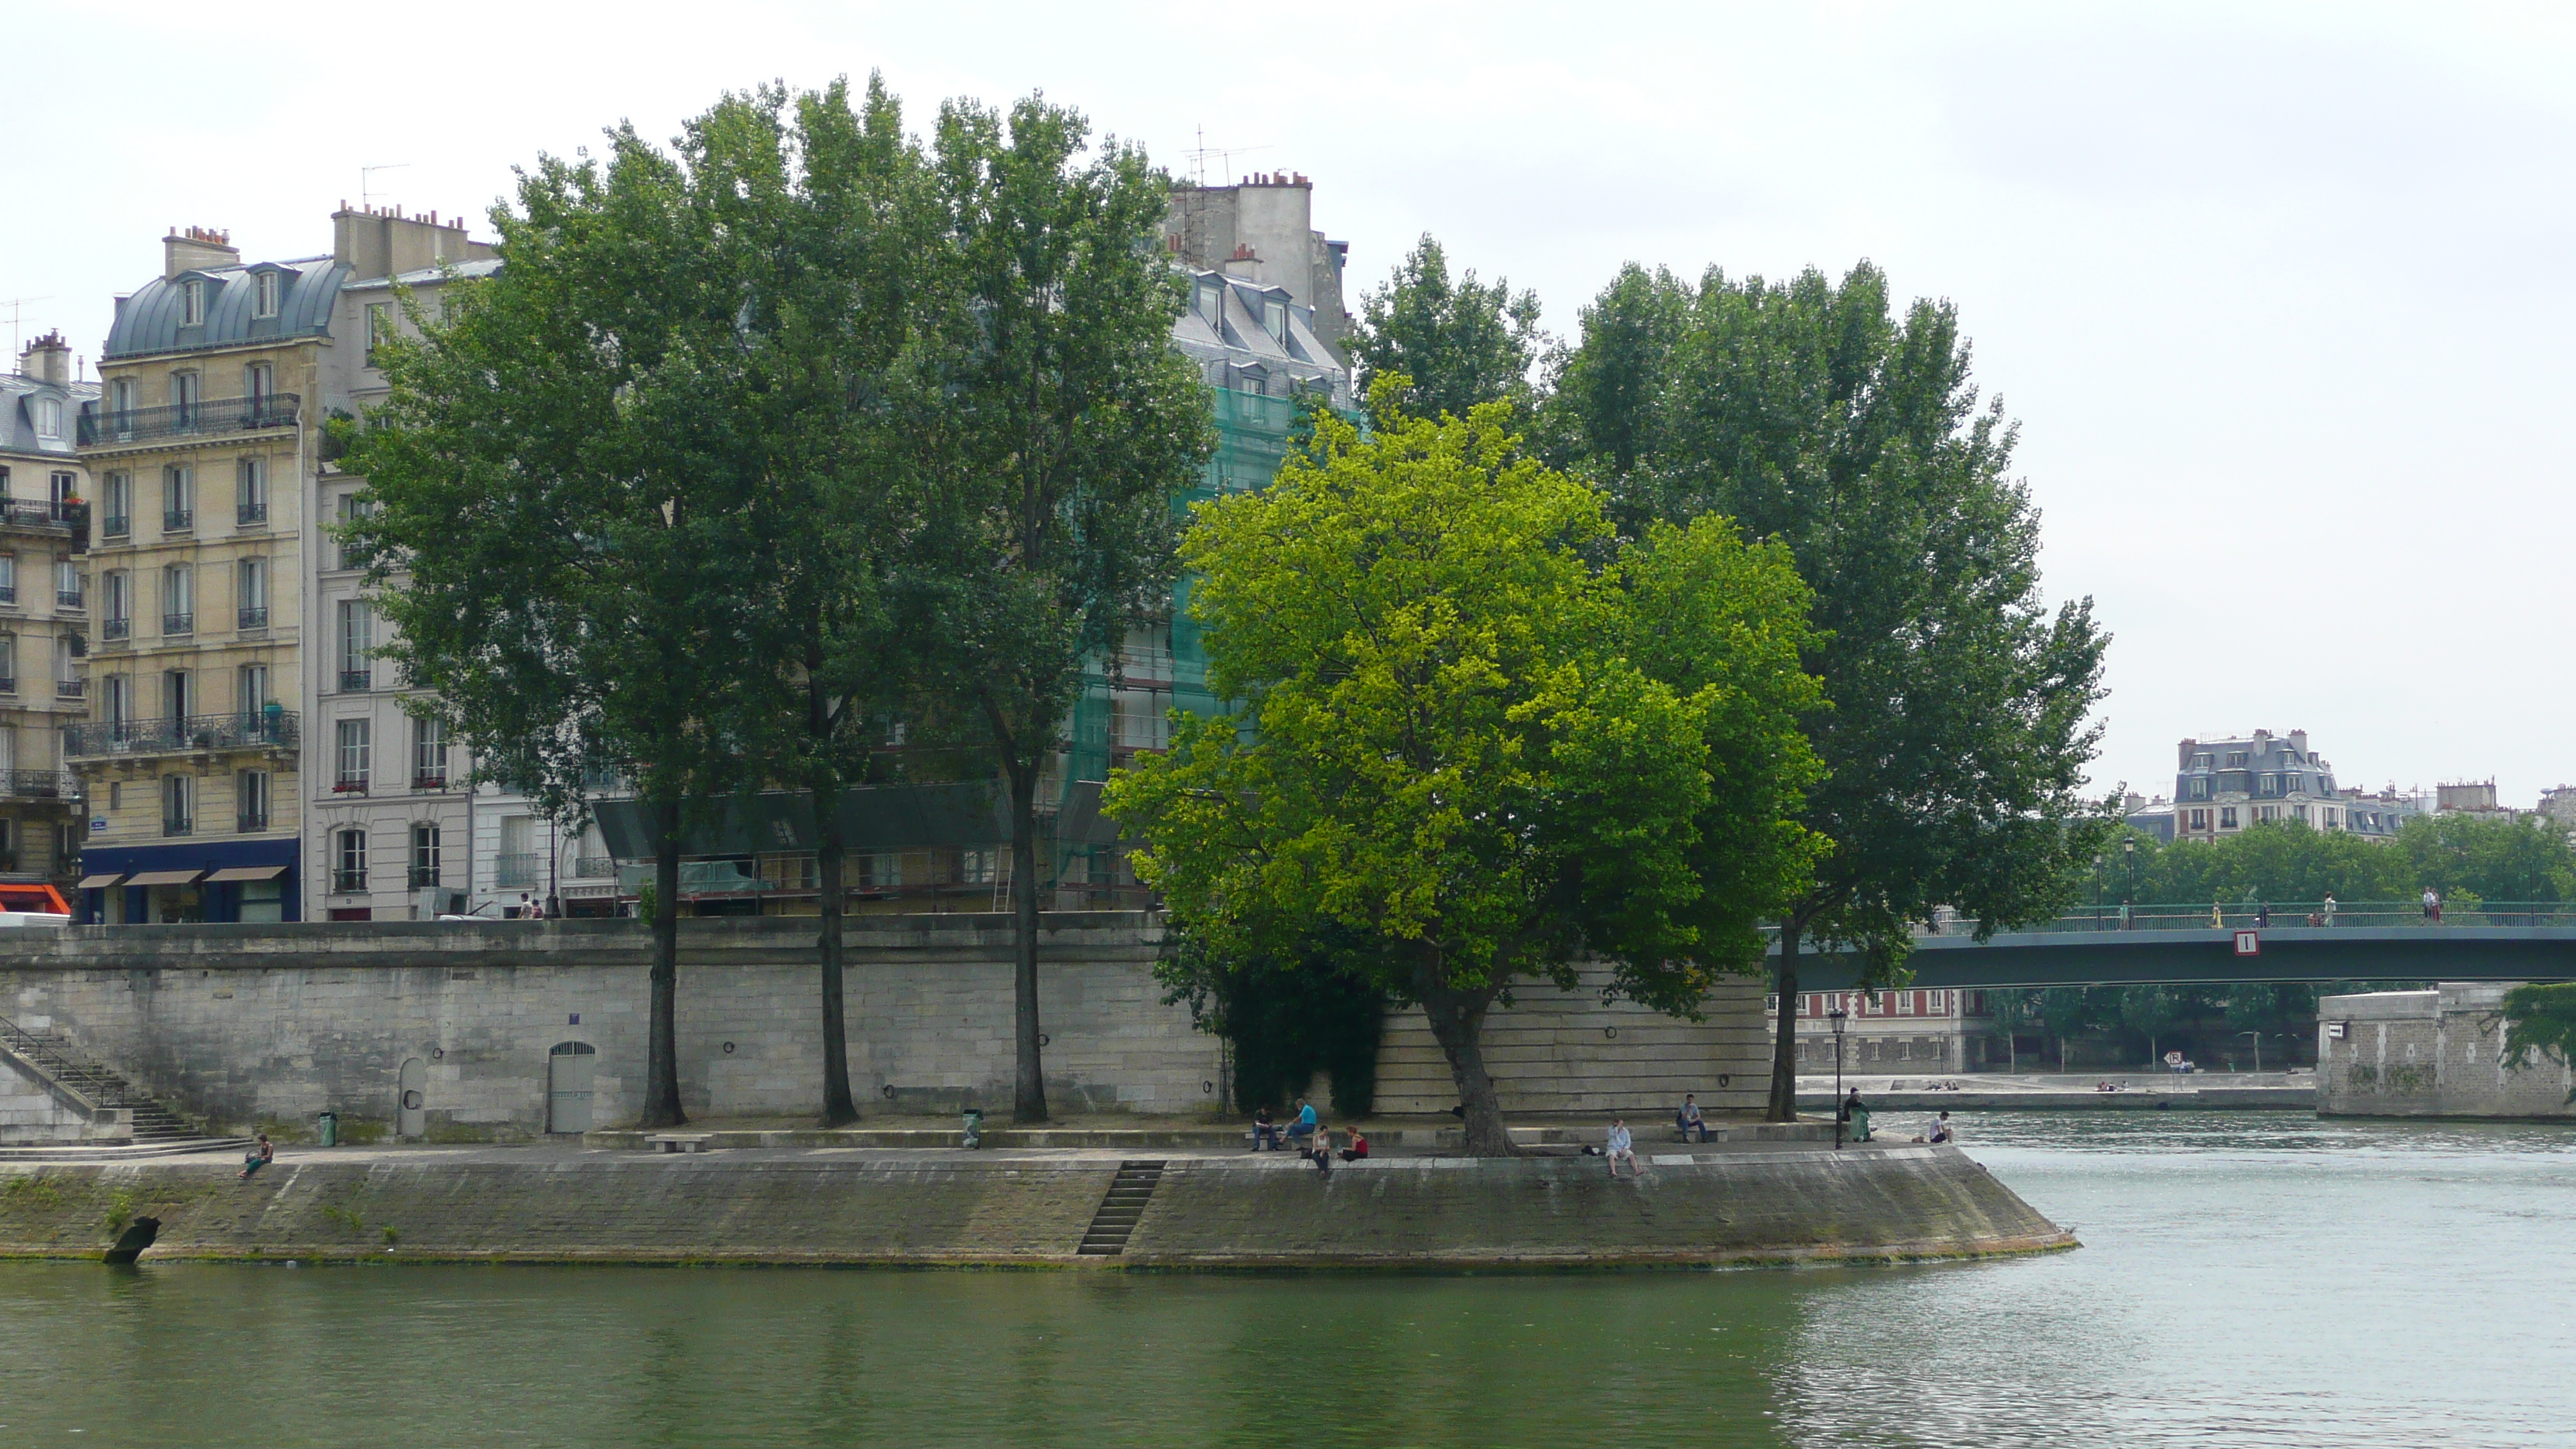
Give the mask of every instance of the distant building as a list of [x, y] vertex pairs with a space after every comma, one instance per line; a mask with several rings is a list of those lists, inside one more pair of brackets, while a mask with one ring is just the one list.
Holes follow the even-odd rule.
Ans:
[[2498, 803], [2496, 782], [2490, 778], [2483, 781], [2461, 781], [2438, 784], [2436, 794], [2436, 811], [2441, 814], [2510, 821], [2524, 812]]
[[2160, 795], [2150, 799], [2135, 792], [2129, 792], [2124, 798], [2123, 809], [2126, 822], [2131, 828], [2153, 837], [2163, 844], [2171, 844], [2174, 839], [2175, 811], [2172, 802]]
[[[1836, 1050], [1831, 1012], [1845, 1012], [1841, 1062], [1845, 1074], [1931, 1073], [1969, 1070], [2000, 1064], [2009, 1056], [2009, 1045], [1997, 1037], [1987, 992], [1979, 990], [1910, 989], [1869, 992], [1801, 992], [1795, 1021], [1798, 1069], [1803, 1076], [1833, 1072]], [[1765, 1014], [1776, 1019], [1777, 997], [1770, 998]]]
[[[63, 767], [61, 723], [86, 715], [85, 500], [90, 497], [87, 468], [77, 453], [77, 425], [82, 405], [99, 397], [98, 385], [74, 381], [71, 349], [58, 333], [49, 333], [28, 345], [14, 373], [0, 376], [0, 881], [73, 885], [81, 834], [77, 779]], [[27, 902], [0, 890], [14, 907]]]
[[2541, 792], [2537, 814], [2576, 829], [2576, 786], [2563, 784]]
[[2312, 751], [2304, 729], [2280, 736], [2258, 729], [2246, 737], [2181, 741], [2173, 803], [2175, 840], [2213, 841], [2257, 823], [2299, 821], [2321, 831], [2344, 831], [2377, 839], [2388, 839], [2421, 805], [2391, 789], [2375, 796], [2337, 787], [2330, 764]]

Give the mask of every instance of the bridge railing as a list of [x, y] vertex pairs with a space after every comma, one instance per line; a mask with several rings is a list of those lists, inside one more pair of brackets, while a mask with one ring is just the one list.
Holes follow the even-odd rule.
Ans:
[[[2463, 926], [2516, 927], [2576, 926], [2576, 902], [2517, 902], [2493, 901], [2442, 906], [2438, 915], [2427, 913], [2419, 901], [2336, 901], [2330, 909], [2324, 901], [2275, 901], [2268, 903], [2221, 903], [2215, 906], [2167, 903], [2139, 904], [2124, 911], [2118, 904], [2071, 913], [2017, 928], [2018, 932], [2195, 931], [2298, 927], [2418, 927], [2428, 929]], [[1938, 923], [1923, 934], [1966, 936], [1975, 931], [1972, 919]]]

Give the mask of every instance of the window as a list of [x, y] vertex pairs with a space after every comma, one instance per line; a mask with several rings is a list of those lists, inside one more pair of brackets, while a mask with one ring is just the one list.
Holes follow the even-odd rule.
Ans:
[[51, 476], [49, 499], [52, 519], [64, 522], [71, 517], [70, 508], [78, 500], [79, 488], [77, 474], [65, 471], [55, 471]]
[[191, 278], [182, 283], [182, 326], [201, 326], [205, 321], [205, 283], [201, 280]]
[[121, 377], [110, 383], [108, 389], [112, 412], [121, 415], [131, 413], [135, 408], [133, 379]]
[[411, 863], [409, 885], [415, 889], [440, 885], [440, 828], [434, 823], [417, 823], [411, 829]]
[[182, 562], [164, 566], [162, 583], [164, 608], [163, 635], [168, 636], [192, 634], [194, 625], [193, 567]]
[[193, 528], [193, 469], [185, 466], [172, 466], [164, 470], [165, 531], [185, 531]]
[[163, 687], [165, 714], [173, 720], [184, 720], [191, 715], [194, 701], [189, 672], [183, 669], [166, 670], [163, 676]]
[[444, 789], [448, 781], [448, 754], [444, 723], [436, 718], [415, 720], [414, 725], [412, 768], [414, 789]]
[[236, 706], [242, 714], [257, 713], [270, 699], [268, 665], [255, 663], [240, 666], [237, 671]]
[[134, 701], [131, 679], [124, 675], [110, 675], [105, 678], [102, 704], [106, 712], [106, 718], [111, 725], [120, 725], [132, 718]]
[[251, 833], [267, 829], [269, 824], [271, 781], [267, 771], [247, 770], [237, 773], [236, 780], [237, 824], [239, 833]]
[[1211, 279], [1201, 281], [1198, 289], [1197, 308], [1202, 318], [1212, 326], [1222, 326], [1222, 284]]
[[79, 646], [74, 635], [66, 633], [56, 635], [54, 643], [54, 694], [59, 699], [78, 699], [85, 694], [85, 681], [79, 673]]
[[332, 888], [334, 892], [359, 892], [367, 889], [366, 835], [362, 829], [352, 828], [337, 832], [335, 846], [335, 868]]
[[62, 437], [61, 425], [62, 405], [60, 399], [41, 397], [36, 400], [35, 415], [37, 433], [40, 438], [57, 439]]
[[169, 775], [163, 779], [164, 834], [168, 836], [184, 836], [193, 833], [193, 779], [185, 775]]
[[57, 608], [78, 609], [85, 607], [85, 583], [77, 562], [69, 558], [56, 559], [54, 584]]
[[2193, 832], [2206, 832], [2210, 827], [2210, 811], [2203, 809], [2189, 810], [2186, 829]]
[[267, 479], [264, 459], [247, 457], [237, 460], [236, 477], [236, 517], [238, 526], [262, 525], [267, 519]]
[[[357, 520], [371, 515], [374, 510], [373, 503], [354, 492], [340, 496], [338, 507], [338, 522], [344, 529]], [[362, 562], [346, 541], [338, 545], [338, 567], [344, 569], [362, 567]]]
[[263, 557], [252, 556], [240, 559], [236, 564], [237, 627], [242, 630], [264, 629], [269, 625], [268, 573], [267, 562]]
[[102, 575], [104, 611], [102, 634], [105, 640], [120, 640], [130, 637], [132, 592], [130, 572], [111, 569]]
[[371, 689], [371, 667], [373, 643], [373, 615], [370, 600], [340, 600], [338, 609], [341, 645], [340, 668], [340, 689], [344, 692], [361, 692]]
[[0, 604], [13, 604], [17, 602], [17, 587], [16, 554], [12, 551], [0, 551]]
[[1287, 308], [1285, 302], [1275, 299], [1264, 299], [1263, 322], [1265, 332], [1275, 341], [1285, 342], [1287, 334]]
[[2225, 830], [2234, 830], [2240, 827], [2238, 807], [2220, 807], [2219, 813], [2220, 829]]
[[364, 793], [368, 787], [371, 759], [371, 721], [364, 719], [339, 720], [336, 727], [337, 755], [337, 776], [334, 788], [335, 793]]
[[0, 693], [15, 693], [17, 686], [17, 640], [14, 634], [0, 633]]
[[111, 810], [121, 809], [121, 782], [111, 782], [109, 788], [109, 806]]
[[103, 500], [102, 538], [121, 538], [129, 535], [132, 495], [131, 473], [111, 472], [106, 476]]
[[279, 308], [280, 280], [279, 273], [272, 271], [263, 271], [255, 274], [254, 317], [264, 319], [276, 316]]
[[366, 306], [366, 338], [370, 353], [370, 365], [374, 365], [373, 348], [392, 339], [395, 334], [390, 305], [382, 303], [371, 303]]
[[534, 819], [524, 815], [511, 815], [501, 819], [500, 850], [495, 859], [495, 887], [532, 886], [538, 878], [540, 857], [534, 841]]
[[200, 399], [200, 375], [192, 371], [182, 371], [169, 374], [170, 404], [182, 410], [181, 416], [183, 420], [191, 416]]

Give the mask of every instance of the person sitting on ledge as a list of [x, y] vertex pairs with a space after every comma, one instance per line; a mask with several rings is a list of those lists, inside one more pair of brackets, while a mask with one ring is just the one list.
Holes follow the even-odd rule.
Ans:
[[1318, 1116], [1314, 1107], [1302, 1096], [1297, 1101], [1298, 1112], [1288, 1129], [1289, 1140], [1303, 1153], [1311, 1150], [1311, 1139], [1318, 1129]]
[[1275, 1150], [1281, 1146], [1280, 1135], [1267, 1107], [1257, 1108], [1253, 1121], [1254, 1150]]
[[1342, 1161], [1349, 1162], [1365, 1159], [1369, 1156], [1369, 1143], [1359, 1128], [1355, 1125], [1350, 1131], [1347, 1145], [1339, 1154]]
[[1939, 1113], [1937, 1120], [1930, 1127], [1927, 1135], [1918, 1136], [1911, 1140], [1917, 1143], [1926, 1143], [1936, 1145], [1954, 1142], [1954, 1136], [1950, 1121], [1950, 1114], [1946, 1109]]
[[1845, 1140], [1856, 1142], [1871, 1141], [1869, 1111], [1861, 1098], [1858, 1088], [1854, 1087], [1842, 1104], [1838, 1119], [1844, 1124]]
[[1686, 1143], [1690, 1140], [1691, 1134], [1695, 1129], [1702, 1144], [1708, 1140], [1708, 1129], [1701, 1109], [1695, 1101], [1695, 1094], [1686, 1093], [1684, 1101], [1677, 1114], [1676, 1121], [1682, 1140]]
[[274, 1147], [269, 1138], [264, 1132], [257, 1136], [255, 1147], [244, 1158], [245, 1166], [238, 1175], [239, 1179], [247, 1179], [274, 1160]]
[[1631, 1168], [1632, 1176], [1642, 1177], [1642, 1167], [1633, 1149], [1632, 1135], [1622, 1119], [1614, 1118], [1605, 1142], [1604, 1152], [1608, 1160], [1609, 1175], [1615, 1180], [1620, 1159], [1625, 1158]]
[[1329, 1175], [1332, 1164], [1331, 1134], [1329, 1126], [1318, 1123], [1311, 1139], [1313, 1146], [1303, 1154], [1320, 1172]]

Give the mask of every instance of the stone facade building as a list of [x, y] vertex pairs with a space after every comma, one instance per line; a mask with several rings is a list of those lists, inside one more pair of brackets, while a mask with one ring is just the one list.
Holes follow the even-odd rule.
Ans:
[[[75, 883], [82, 822], [77, 778], [63, 767], [61, 721], [85, 714], [87, 614], [85, 502], [92, 494], [76, 442], [81, 407], [98, 396], [98, 386], [74, 380], [71, 347], [55, 332], [28, 346], [14, 373], [0, 377], [0, 897], [10, 884], [45, 884], [67, 892]], [[56, 902], [38, 891], [28, 893], [50, 909]]]
[[2213, 841], [2258, 823], [2295, 820], [2322, 831], [2345, 831], [2376, 839], [2389, 839], [2420, 807], [2392, 790], [2375, 796], [2337, 787], [2331, 765], [2311, 750], [2306, 730], [2294, 730], [2280, 737], [2258, 729], [2246, 737], [2180, 741], [2171, 839]]
[[[1978, 1070], [1996, 1064], [2009, 1048], [1994, 1036], [1996, 1026], [1984, 990], [1912, 989], [1868, 992], [1801, 992], [1796, 1017], [1798, 1063], [1802, 1073], [1829, 1073], [1836, 1063], [1832, 1011], [1845, 1012], [1841, 1065], [1846, 1073], [1933, 1072]], [[1777, 996], [1766, 1005], [1766, 1015], [1777, 1015]]]

